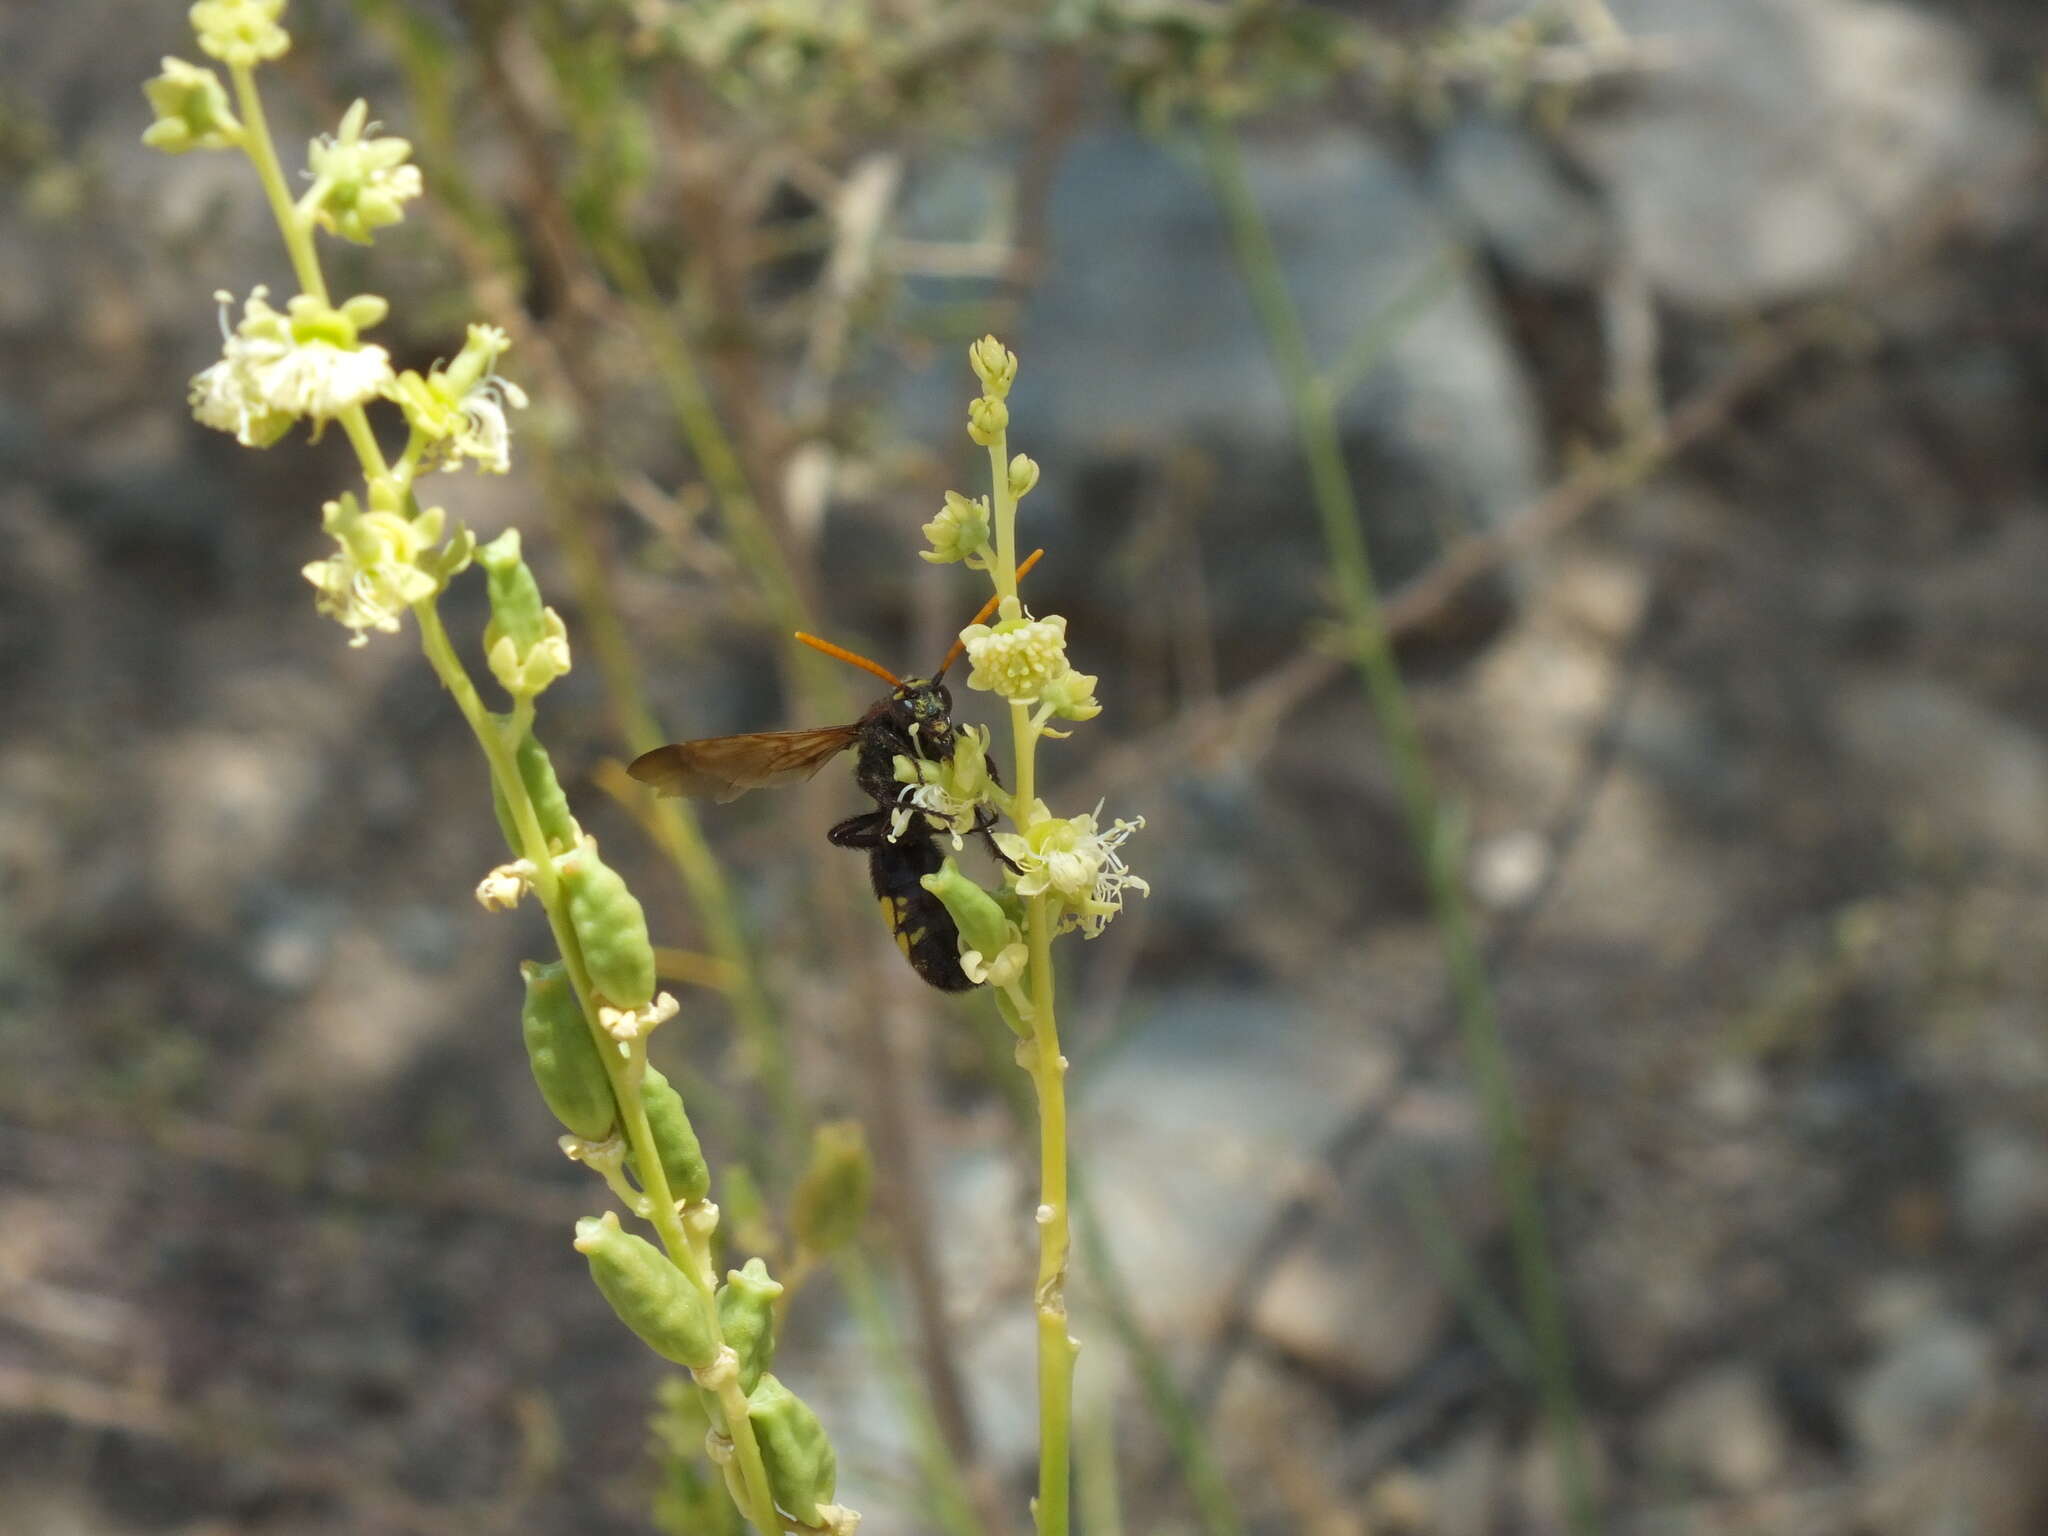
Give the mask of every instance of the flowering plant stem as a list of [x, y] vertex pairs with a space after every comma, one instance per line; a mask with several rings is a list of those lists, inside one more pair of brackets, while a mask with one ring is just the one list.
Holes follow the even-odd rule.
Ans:
[[1364, 691], [1392, 759], [1410, 839], [1422, 863], [1435, 925], [1439, 930], [1461, 1035], [1491, 1140], [1496, 1177], [1505, 1198], [1526, 1323], [1535, 1341], [1541, 1397], [1560, 1474], [1568, 1526], [1578, 1536], [1592, 1536], [1599, 1528], [1587, 1466], [1563, 1310], [1534, 1171], [1493, 996], [1461, 883], [1457, 837], [1439, 802], [1429, 760], [1382, 612], [1353, 487], [1336, 426], [1336, 390], [1314, 364], [1300, 315], [1287, 288], [1269, 227], [1253, 193], [1234, 128], [1219, 112], [1204, 120], [1202, 148], [1213, 187], [1295, 420]]
[[[1070, 1246], [1065, 1078], [1067, 1063], [1060, 1050], [1055, 1013], [1055, 976], [1051, 955], [1054, 920], [1050, 895], [1027, 897], [1025, 908], [1032, 1014], [1018, 1054], [1034, 1085], [1040, 1118], [1040, 1200], [1037, 1215], [1041, 1245], [1034, 1292], [1036, 1306], [1040, 1440], [1039, 1489], [1033, 1512], [1039, 1536], [1065, 1536], [1069, 1526], [1070, 1451], [1075, 1343], [1070, 1335], [1064, 1286]], [[1017, 598], [1016, 496], [1011, 485], [1006, 434], [996, 434], [988, 445], [993, 482], [993, 527], [996, 557], [990, 572], [999, 596]], [[1036, 798], [1035, 755], [1049, 712], [1016, 702], [1009, 705], [1013, 739], [1012, 818], [1021, 834], [1030, 832], [1029, 818], [1043, 812]]]
[[[596, 993], [541, 821], [516, 760], [516, 751], [532, 724], [533, 695], [518, 695], [510, 720], [500, 720], [487, 709], [441, 622], [435, 594], [411, 603], [426, 659], [468, 723], [487, 761], [493, 782], [510, 813], [522, 857], [533, 867], [532, 879], [613, 1090], [641, 1184], [643, 1213], [656, 1229], [667, 1256], [701, 1297], [713, 1344], [718, 1345], [717, 1281], [707, 1232], [682, 1220], [649, 1122], [641, 1085], [647, 1068], [645, 1038], [634, 1037], [623, 1049], [598, 1022]], [[230, 64], [246, 134], [243, 142], [265, 189], [302, 291], [326, 303], [327, 289], [315, 249], [311, 213], [292, 203], [250, 65]], [[699, 1378], [718, 1398], [745, 1494], [744, 1513], [763, 1536], [777, 1536], [784, 1529], [736, 1369], [713, 1369]], [[421, 446], [416, 435], [395, 469], [384, 459], [361, 404], [336, 413], [373, 491], [409, 503]]]

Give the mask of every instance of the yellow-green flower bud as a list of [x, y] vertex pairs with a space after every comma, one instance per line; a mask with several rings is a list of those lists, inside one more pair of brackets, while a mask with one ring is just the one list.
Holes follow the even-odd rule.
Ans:
[[836, 1454], [816, 1414], [771, 1374], [764, 1374], [748, 1400], [748, 1412], [777, 1504], [802, 1524], [816, 1526], [826, 1522], [818, 1506], [830, 1503], [836, 1488]]
[[1009, 392], [1017, 372], [1017, 358], [992, 335], [986, 335], [969, 347], [970, 365], [989, 395], [1000, 398]]
[[584, 1218], [577, 1223], [574, 1246], [587, 1257], [594, 1282], [622, 1321], [665, 1360], [695, 1369], [707, 1367], [718, 1357], [703, 1297], [655, 1246], [621, 1229], [615, 1212], [606, 1211], [601, 1218]]
[[1036, 703], [1046, 688], [1071, 669], [1065, 650], [1065, 617], [1054, 614], [1044, 619], [1025, 618], [1019, 609], [1016, 617], [1005, 616], [994, 626], [976, 624], [961, 630], [961, 638], [971, 665], [968, 685], [971, 689], [992, 691], [1015, 703]]
[[723, 1342], [737, 1352], [741, 1391], [751, 1394], [772, 1362], [775, 1346], [775, 1300], [785, 1288], [771, 1277], [762, 1258], [750, 1258], [742, 1270], [728, 1271], [727, 1282], [717, 1293], [717, 1310]]
[[290, 37], [278, 23], [286, 0], [198, 0], [187, 13], [203, 50], [233, 67], [247, 68], [282, 56], [289, 49]]
[[547, 1105], [566, 1129], [585, 1140], [598, 1141], [610, 1135], [616, 1123], [616, 1105], [608, 1075], [563, 964], [526, 961], [520, 967], [525, 984], [522, 1030], [532, 1072]]
[[369, 106], [359, 98], [344, 115], [338, 135], [313, 140], [307, 162], [318, 198], [311, 211], [317, 224], [357, 244], [368, 244], [373, 231], [402, 220], [402, 203], [421, 194], [422, 184], [420, 169], [408, 163], [410, 144], [397, 137], [363, 138]]
[[959, 928], [963, 947], [993, 954], [1012, 941], [1011, 925], [993, 896], [963, 874], [954, 859], [947, 857], [937, 874], [923, 877], [920, 883], [943, 903]]
[[483, 636], [488, 664], [501, 685], [517, 698], [534, 696], [571, 667], [565, 626], [556, 611], [542, 605], [538, 586], [522, 556], [518, 531], [510, 529], [477, 551], [477, 560], [485, 567], [492, 614]]
[[595, 840], [585, 835], [575, 849], [556, 860], [562, 884], [568, 896], [569, 919], [580, 944], [591, 981], [604, 1001], [620, 1009], [641, 1009], [653, 1000], [656, 978], [655, 963], [643, 909], [622, 878], [600, 859]]
[[1007, 408], [1002, 400], [992, 395], [985, 395], [970, 402], [968, 433], [972, 441], [981, 446], [989, 446], [1002, 439], [1007, 430], [1009, 418]]
[[1094, 696], [1094, 689], [1099, 680], [1098, 676], [1070, 670], [1046, 683], [1040, 693], [1040, 702], [1051, 707], [1055, 717], [1075, 721], [1087, 721], [1101, 714], [1101, 706]]
[[939, 514], [930, 522], [922, 526], [922, 531], [933, 547], [930, 551], [920, 551], [921, 558], [932, 563], [957, 563], [979, 554], [989, 546], [990, 514], [987, 498], [970, 499], [955, 491], [947, 491]]
[[921, 878], [921, 884], [941, 900], [959, 928], [962, 969], [972, 981], [1004, 986], [1019, 980], [1028, 961], [1028, 950], [1017, 927], [1011, 923], [996, 898], [963, 875], [952, 858], [946, 858], [939, 873]]
[[801, 1250], [815, 1254], [831, 1253], [856, 1239], [869, 1209], [874, 1169], [862, 1127], [856, 1120], [820, 1124], [813, 1133], [809, 1164], [792, 1197], [791, 1227]]
[[707, 1163], [681, 1097], [666, 1077], [650, 1065], [645, 1069], [641, 1092], [648, 1123], [672, 1198], [679, 1201], [699, 1201], [709, 1192], [710, 1176]]
[[1036, 486], [1040, 477], [1039, 467], [1035, 460], [1022, 453], [1012, 457], [1008, 467], [1008, 483], [1013, 499], [1020, 500]]
[[174, 154], [196, 149], [231, 148], [241, 143], [243, 129], [232, 111], [225, 87], [214, 72], [168, 56], [162, 59], [162, 72], [142, 87], [157, 118], [142, 135], [143, 144]]
[[492, 618], [486, 630], [486, 648], [493, 646], [499, 638], [509, 638], [521, 653], [540, 643], [545, 631], [542, 599], [536, 582], [522, 555], [521, 537], [517, 529], [508, 529], [497, 538], [479, 548], [476, 556], [486, 573]]

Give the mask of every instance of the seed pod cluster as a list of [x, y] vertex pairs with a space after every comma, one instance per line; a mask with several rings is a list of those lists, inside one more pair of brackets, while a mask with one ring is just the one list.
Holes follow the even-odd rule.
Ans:
[[606, 1211], [601, 1218], [584, 1218], [577, 1223], [574, 1246], [587, 1257], [594, 1282], [622, 1321], [656, 1352], [673, 1363], [699, 1370], [712, 1364], [717, 1355], [704, 1298], [656, 1247], [622, 1229], [614, 1212]]
[[527, 961], [520, 968], [526, 986], [521, 1029], [533, 1075], [550, 1109], [570, 1133], [595, 1142], [610, 1135], [617, 1121], [616, 1103], [607, 1073], [563, 964]]

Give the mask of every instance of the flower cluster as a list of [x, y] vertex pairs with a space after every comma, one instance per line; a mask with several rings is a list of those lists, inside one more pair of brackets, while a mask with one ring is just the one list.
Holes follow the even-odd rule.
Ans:
[[200, 0], [192, 6], [189, 15], [201, 49], [235, 69], [247, 70], [258, 63], [278, 59], [288, 50], [291, 39], [279, 22], [286, 0]]
[[950, 835], [956, 852], [964, 846], [965, 838], [977, 830], [982, 807], [998, 793], [988, 769], [986, 756], [990, 734], [987, 727], [963, 726], [956, 728], [952, 754], [941, 761], [897, 755], [893, 764], [896, 780], [904, 785], [889, 833], [892, 840], [900, 839], [908, 829], [913, 813], [922, 813], [930, 825]]
[[386, 302], [372, 295], [355, 296], [336, 309], [307, 294], [293, 297], [282, 314], [268, 304], [266, 288], [258, 285], [245, 302], [243, 317], [230, 333], [225, 313], [233, 298], [224, 291], [215, 295], [222, 308], [223, 356], [191, 380], [190, 397], [195, 417], [204, 425], [234, 434], [245, 446], [269, 447], [302, 417], [319, 424], [380, 396], [394, 379], [388, 354], [383, 347], [360, 342], [359, 332], [384, 318]]
[[361, 510], [353, 494], [346, 493], [323, 506], [323, 527], [338, 544], [336, 555], [304, 566], [303, 573], [316, 590], [316, 608], [353, 631], [351, 646], [366, 644], [368, 631], [397, 632], [401, 612], [440, 591], [447, 579], [469, 563], [470, 540], [462, 533], [437, 556], [433, 551], [443, 537], [445, 513], [433, 507], [411, 518], [390, 509]]
[[344, 115], [338, 134], [315, 139], [309, 148], [308, 167], [314, 184], [305, 201], [318, 225], [357, 244], [369, 244], [374, 230], [397, 223], [403, 218], [402, 204], [422, 193], [420, 169], [408, 163], [410, 144], [397, 137], [363, 137], [377, 125], [367, 123], [368, 104], [359, 98]]
[[1020, 896], [1050, 895], [1060, 906], [1059, 932], [1077, 928], [1094, 938], [1121, 909], [1126, 887], [1149, 895], [1149, 883], [1128, 871], [1118, 850], [1131, 833], [1144, 826], [1144, 817], [1116, 821], [1105, 829], [1098, 824], [1102, 808], [1069, 818], [1054, 818], [1039, 801], [1022, 820], [1026, 830], [1020, 833], [995, 833], [996, 843], [1014, 870], [1014, 888]]
[[400, 375], [386, 394], [399, 405], [421, 446], [421, 470], [456, 470], [466, 461], [482, 472], [502, 474], [508, 472], [510, 431], [507, 408], [524, 409], [528, 400], [523, 390], [494, 372], [497, 357], [511, 344], [506, 332], [492, 325], [471, 325], [464, 348], [451, 365], [433, 367], [426, 376], [410, 370]]
[[[1057, 818], [1037, 797], [1014, 801], [988, 772], [988, 732], [962, 728], [950, 758], [939, 762], [899, 758], [894, 766], [902, 789], [891, 833], [901, 837], [917, 812], [961, 849], [967, 836], [984, 827], [986, 806], [1008, 814], [1016, 829], [992, 834], [1005, 864], [1005, 910], [951, 866], [923, 882], [946, 903], [960, 929], [963, 970], [970, 980], [998, 985], [1013, 1023], [1028, 1026], [1034, 1008], [1020, 984], [1031, 959], [1021, 931], [1025, 902], [1038, 903], [1052, 934], [1076, 930], [1092, 938], [1121, 910], [1126, 890], [1148, 895], [1150, 886], [1125, 866], [1120, 849], [1144, 818], [1101, 823], [1101, 811]], [[1040, 481], [1039, 465], [1023, 453], [1007, 457], [1008, 396], [1018, 372], [1016, 356], [991, 335], [970, 346], [969, 363], [985, 391], [968, 406], [968, 435], [990, 451], [995, 501], [948, 492], [939, 515], [923, 529], [932, 547], [922, 557], [936, 563], [961, 563], [989, 572], [998, 589], [994, 623], [972, 623], [959, 636], [970, 665], [968, 687], [994, 694], [1014, 706], [1020, 761], [1028, 762], [1040, 738], [1060, 736], [1051, 721], [1087, 721], [1101, 714], [1096, 676], [1075, 670], [1067, 654], [1067, 620], [1058, 614], [1036, 617], [1024, 607], [1016, 591], [1015, 507]], [[1032, 783], [1032, 775], [1020, 765], [1017, 783]]]

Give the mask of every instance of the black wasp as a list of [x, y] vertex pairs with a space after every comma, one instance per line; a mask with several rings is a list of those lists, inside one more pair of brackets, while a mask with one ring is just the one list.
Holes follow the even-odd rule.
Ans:
[[[897, 756], [936, 762], [949, 761], [958, 738], [944, 676], [963, 651], [957, 642], [930, 678], [899, 679], [874, 662], [811, 636], [798, 636], [815, 647], [884, 678], [892, 690], [850, 724], [797, 731], [750, 733], [669, 744], [642, 755], [629, 766], [631, 776], [666, 795], [729, 801], [750, 790], [805, 781], [846, 748], [857, 747], [854, 782], [876, 802], [876, 809], [838, 821], [826, 834], [834, 845], [867, 851], [873, 889], [900, 950], [923, 981], [946, 992], [975, 987], [960, 966], [958, 927], [943, 904], [920, 884], [923, 877], [938, 873], [944, 858], [930, 824], [921, 818], [895, 832], [905, 786], [894, 776]], [[984, 807], [975, 829], [985, 836], [994, 816]], [[1038, 560], [1036, 553], [1018, 566], [1020, 578]], [[992, 599], [974, 622], [985, 620], [995, 607]]]

